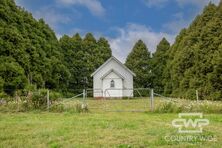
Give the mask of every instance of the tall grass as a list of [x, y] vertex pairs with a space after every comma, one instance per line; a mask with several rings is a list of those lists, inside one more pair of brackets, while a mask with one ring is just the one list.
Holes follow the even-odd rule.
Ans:
[[[150, 102], [149, 98], [145, 98], [141, 99], [142, 98], [130, 99], [115, 99], [101, 100], [89, 99], [84, 104], [82, 98], [70, 99], [63, 99], [60, 98], [56, 99], [52, 99], [50, 102], [50, 107], [48, 111], [53, 112], [71, 112], [76, 113], [83, 112], [114, 111], [143, 111], [150, 112]], [[164, 99], [158, 98], [154, 98], [154, 112], [159, 113], [168, 113], [191, 112], [215, 113], [222, 113], [222, 102], [218, 101], [206, 101], [208, 100], [200, 101], [194, 101], [190, 100], [178, 99], [172, 101]], [[10, 101], [5, 104], [0, 105], [0, 112], [23, 112], [37, 110], [46, 111], [47, 107], [45, 103], [46, 99], [45, 95], [41, 96], [42, 95], [38, 95], [33, 97], [35, 102], [33, 104], [33, 100], [27, 100], [25, 99], [18, 102], [16, 101]], [[40, 102], [43, 105], [38, 106]]]
[[185, 100], [181, 99], [182, 100], [170, 101], [159, 101], [158, 105], [155, 106], [155, 112], [162, 113], [170, 113], [187, 112], [194, 112], [211, 113], [222, 113], [222, 102], [218, 101], [210, 101], [206, 100], [198, 101]]

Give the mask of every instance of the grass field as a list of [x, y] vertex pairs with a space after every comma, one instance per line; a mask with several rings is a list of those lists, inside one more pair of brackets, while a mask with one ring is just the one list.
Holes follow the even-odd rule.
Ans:
[[[101, 112], [77, 113], [64, 112], [62, 113], [38, 112], [14, 113], [0, 113], [0, 147], [79, 147], [153, 147], [221, 147], [222, 143], [222, 114], [205, 114], [205, 118], [209, 119], [210, 123], [208, 126], [204, 127], [204, 132], [201, 134], [181, 134], [177, 133], [177, 129], [171, 125], [172, 120], [178, 117], [178, 113], [162, 113], [164, 114], [147, 112], [111, 112], [99, 111]], [[202, 136], [209, 137], [213, 136], [217, 141], [203, 140], [198, 139], [196, 140], [176, 140], [176, 137], [180, 137], [183, 136]], [[91, 101], [90, 103], [100, 107], [102, 105], [97, 101]]]

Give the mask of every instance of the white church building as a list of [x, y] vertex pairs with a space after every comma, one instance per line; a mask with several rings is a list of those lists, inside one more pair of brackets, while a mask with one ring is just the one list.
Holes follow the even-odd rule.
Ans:
[[115, 97], [119, 98], [124, 97], [133, 97], [133, 77], [136, 76], [135, 74], [117, 59], [113, 56], [110, 58], [103, 64], [93, 73], [92, 72], [91, 77], [93, 77], [93, 97], [105, 97], [110, 98]]

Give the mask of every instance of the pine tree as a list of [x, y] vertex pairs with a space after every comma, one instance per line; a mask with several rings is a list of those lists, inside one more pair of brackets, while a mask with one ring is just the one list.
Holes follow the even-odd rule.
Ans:
[[[219, 92], [221, 92], [217, 84], [212, 83], [213, 77], [215, 78], [217, 74], [214, 76], [216, 69], [221, 69], [214, 66], [216, 54], [218, 54], [219, 47], [222, 41], [221, 14], [220, 5], [218, 7], [211, 3], [205, 8], [202, 14], [196, 17], [192, 24], [185, 30], [183, 30], [177, 38], [175, 42], [170, 49], [168, 53], [169, 58], [167, 61], [167, 65], [164, 71], [165, 75], [164, 81], [165, 87], [165, 91], [170, 93], [176, 97], [182, 97], [191, 99], [195, 99], [195, 90], [199, 90], [199, 99], [219, 99], [220, 97]], [[169, 92], [168, 89], [171, 89], [172, 92]]]
[[[16, 6], [14, 0], [1, 0], [0, 3], [0, 54], [3, 60], [5, 58], [10, 58], [14, 59], [13, 66], [9, 65], [12, 67], [17, 67], [22, 70], [28, 82], [26, 85], [35, 85], [39, 88], [43, 88], [46, 87], [54, 89], [60, 88], [64, 86], [68, 77], [68, 70], [62, 63], [63, 59], [63, 55], [61, 53], [61, 49], [59, 45], [58, 41], [52, 29], [45, 23], [43, 19], [37, 20], [34, 19], [31, 14], [26, 11], [22, 8]], [[6, 76], [0, 75], [4, 80], [4, 88], [10, 85], [11, 87], [11, 82], [5, 80]], [[5, 66], [9, 64], [3, 62], [2, 65]], [[15, 88], [22, 88], [20, 84], [20, 87]]]
[[164, 80], [164, 69], [165, 69], [168, 57], [167, 53], [170, 47], [170, 45], [168, 41], [164, 38], [163, 38], [157, 46], [156, 52], [153, 54], [152, 59], [152, 63], [153, 83], [154, 89], [156, 92], [163, 93], [164, 87], [163, 78]]
[[151, 74], [151, 66], [150, 62], [151, 56], [150, 58], [150, 53], [147, 48], [145, 44], [142, 40], [138, 40], [136, 44], [134, 46], [132, 50], [128, 56], [127, 57], [125, 64], [128, 68], [132, 70], [136, 75], [134, 82], [134, 86], [135, 88], [144, 87], [152, 87]]
[[[90, 74], [111, 56], [111, 50], [107, 40], [104, 38], [99, 38], [98, 43], [91, 33], [88, 33], [83, 40], [78, 33], [71, 37], [65, 35], [58, 41], [53, 30], [47, 25], [43, 19], [35, 20], [32, 15], [24, 9], [16, 6], [14, 0], [0, 0], [0, 51], [1, 59], [13, 59], [12, 63], [3, 60], [1, 64], [1, 72], [0, 79], [2, 86], [0, 86], [0, 90], [1, 92], [1, 87], [5, 89], [11, 89], [13, 83], [13, 89], [22, 89], [26, 86], [30, 85], [34, 85], [38, 88], [47, 88], [56, 90], [77, 89], [83, 88], [85, 76], [90, 80], [90, 87], [92, 87], [92, 83]], [[17, 77], [11, 76], [8, 78], [4, 70], [9, 71], [19, 76]], [[17, 74], [13, 71], [16, 66], [19, 72]], [[18, 78], [22, 78], [18, 83], [14, 83]], [[7, 70], [7, 65], [9, 66]]]
[[97, 41], [91, 33], [87, 33], [84, 39], [83, 38], [82, 48], [83, 46], [84, 57], [82, 58], [82, 62], [87, 64], [82, 68], [83, 70], [82, 75], [83, 73], [86, 78], [87, 76], [88, 81], [89, 85], [87, 86], [92, 87], [92, 80], [90, 76], [91, 74], [92, 73], [108, 59], [111, 55], [111, 50], [107, 40], [104, 38], [100, 38], [97, 43]]
[[112, 52], [109, 44], [107, 40], [103, 37], [99, 38], [99, 39], [97, 43], [98, 49], [99, 47], [99, 52], [97, 53], [97, 57], [100, 58], [95, 68], [97, 68], [105, 62], [103, 61], [105, 61], [112, 56]]

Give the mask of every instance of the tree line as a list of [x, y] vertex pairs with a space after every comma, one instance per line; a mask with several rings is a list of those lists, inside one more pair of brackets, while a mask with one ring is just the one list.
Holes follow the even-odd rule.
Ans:
[[145, 87], [149, 86], [161, 94], [184, 98], [195, 99], [195, 91], [198, 90], [200, 99], [222, 100], [222, 0], [218, 6], [214, 4], [210, 3], [206, 6], [201, 14], [197, 16], [188, 28], [182, 29], [171, 47], [168, 42], [164, 37], [157, 46], [156, 52], [152, 54], [148, 51], [146, 45], [140, 40], [137, 42], [132, 51], [127, 58], [126, 65], [134, 71], [138, 75], [135, 79], [135, 87]]
[[[82, 38], [78, 33], [72, 36], [64, 35], [58, 40], [53, 30], [41, 19], [37, 20], [33, 18], [32, 14], [28, 12], [23, 8], [17, 6], [13, 0], [0, 0], [0, 94], [13, 95], [17, 89], [24, 90], [22, 89], [46, 88], [62, 92], [87, 87], [92, 88], [92, 78], [90, 78], [90, 74], [108, 59], [112, 54], [110, 46], [107, 40], [103, 36], [96, 40], [92, 33], [88, 33]], [[201, 99], [222, 99], [222, 6], [222, 2], [217, 6], [211, 3], [203, 9], [203, 14], [198, 15], [188, 28], [182, 29], [172, 46], [169, 43], [164, 37], [157, 46], [155, 53], [150, 53], [146, 45], [142, 40], [138, 40], [129, 54], [126, 60], [125, 65], [135, 72], [136, 76], [134, 82], [135, 87], [149, 87], [164, 95], [170, 95], [176, 97], [188, 98], [193, 99], [195, 95], [195, 90], [198, 90]]]
[[91, 33], [86, 34], [82, 39], [78, 33], [71, 37], [65, 35], [59, 40], [57, 39], [53, 30], [41, 19], [37, 20], [33, 18], [32, 14], [22, 8], [17, 6], [13, 0], [1, 0], [0, 3], [0, 92], [4, 92], [8, 94], [14, 94], [16, 89], [31, 89], [32, 87], [39, 88], [45, 88], [65, 91], [65, 90], [82, 88], [85, 83], [87, 76], [88, 78], [88, 85], [91, 86], [92, 82], [89, 78], [90, 75], [94, 70], [111, 56], [111, 50], [107, 40], [101, 36], [97, 41]]

